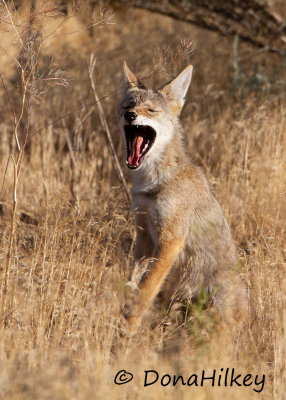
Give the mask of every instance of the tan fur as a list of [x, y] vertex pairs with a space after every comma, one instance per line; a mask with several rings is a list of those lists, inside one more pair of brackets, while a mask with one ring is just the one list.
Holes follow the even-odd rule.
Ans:
[[[181, 299], [192, 299], [198, 296], [202, 281], [205, 289], [213, 295], [213, 303], [223, 315], [239, 308], [243, 314], [246, 307], [246, 294], [239, 277], [233, 271], [237, 262], [234, 245], [229, 228], [218, 203], [212, 194], [207, 181], [201, 170], [190, 162], [185, 152], [181, 129], [177, 117], [183, 105], [185, 96], [191, 79], [192, 67], [188, 67], [175, 79], [157, 91], [147, 90], [139, 82], [137, 88], [128, 84], [129, 77], [134, 82], [134, 75], [124, 66], [125, 89], [119, 108], [119, 124], [124, 136], [124, 127], [127, 123], [124, 114], [126, 109], [136, 113], [136, 119], [130, 124], [150, 126], [156, 131], [156, 137], [153, 145], [137, 170], [131, 171], [133, 183], [132, 206], [134, 211], [137, 235], [134, 255], [135, 261], [130, 280], [138, 284], [139, 292], [137, 300], [128, 307], [128, 312], [125, 313], [131, 329], [135, 329], [144, 314], [160, 291], [164, 293], [168, 301], [175, 296]], [[148, 112], [150, 108], [157, 112]]]
[[178, 116], [180, 114], [182, 107], [181, 105], [173, 105], [171, 108], [171, 112], [176, 116]]
[[144, 116], [150, 117], [151, 113], [152, 112], [149, 112], [147, 108], [143, 107], [136, 107], [135, 106], [134, 111], [137, 113]]

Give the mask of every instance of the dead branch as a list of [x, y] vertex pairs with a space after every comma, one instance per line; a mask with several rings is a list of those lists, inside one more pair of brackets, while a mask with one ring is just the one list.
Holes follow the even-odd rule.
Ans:
[[180, 0], [115, 0], [125, 5], [140, 8], [171, 17], [178, 20], [194, 24], [200, 27], [215, 31], [225, 36], [230, 36], [237, 35], [242, 39], [249, 42], [253, 45], [260, 48], [262, 47], [270, 51], [280, 54], [286, 54], [286, 19], [274, 12], [265, 0], [230, 0], [226, 1], [216, 0], [194, 0], [190, 1]]
[[95, 54], [91, 54], [89, 68], [88, 70], [91, 84], [98, 111], [103, 129], [104, 129], [109, 150], [114, 163], [116, 172], [120, 182], [122, 183], [126, 197], [130, 203], [131, 200], [127, 184], [120, 165], [112, 139], [110, 132], [104, 113], [103, 109], [98, 96], [96, 90], [94, 79], [94, 71], [96, 60]]

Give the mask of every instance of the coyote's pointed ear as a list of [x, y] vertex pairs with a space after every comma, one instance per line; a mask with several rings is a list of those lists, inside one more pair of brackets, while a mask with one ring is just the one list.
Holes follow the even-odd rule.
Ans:
[[135, 75], [135, 74], [131, 72], [131, 71], [127, 65], [127, 64], [124, 60], [123, 65], [123, 78], [120, 90], [121, 95], [124, 95], [130, 89], [135, 88], [146, 89], [144, 86], [138, 79]]
[[170, 82], [163, 86], [159, 91], [165, 95], [172, 104], [175, 113], [177, 116], [180, 112], [184, 104], [186, 94], [188, 90], [191, 81], [193, 68], [192, 65], [189, 65], [175, 78]]

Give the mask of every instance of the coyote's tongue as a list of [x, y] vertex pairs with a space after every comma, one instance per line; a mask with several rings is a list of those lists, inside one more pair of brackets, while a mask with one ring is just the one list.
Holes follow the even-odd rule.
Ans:
[[129, 156], [128, 157], [128, 164], [131, 166], [137, 166], [141, 153], [141, 147], [144, 142], [144, 138], [141, 136], [136, 136], [132, 142], [131, 147], [131, 151]]

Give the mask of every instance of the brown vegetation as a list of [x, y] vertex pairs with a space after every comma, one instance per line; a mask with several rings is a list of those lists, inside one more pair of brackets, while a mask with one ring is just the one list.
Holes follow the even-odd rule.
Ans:
[[[256, 398], [282, 400], [285, 395], [286, 313], [285, 248], [286, 117], [285, 100], [285, 65], [279, 56], [261, 54], [246, 45], [165, 17], [123, 7], [115, 10], [114, 22], [94, 31], [81, 29], [92, 21], [87, 1], [76, 16], [55, 14], [47, 16], [28, 33], [32, 43], [41, 45], [36, 69], [40, 75], [32, 75], [35, 90], [27, 93], [27, 101], [16, 131], [21, 147], [33, 133], [39, 131], [25, 146], [17, 180], [17, 193], [15, 209], [15, 169], [10, 159], [0, 201], [0, 258], [1, 262], [0, 321], [0, 399], [91, 399], [96, 398], [163, 399], [251, 399]], [[124, 151], [118, 132], [116, 117], [117, 90], [120, 84], [122, 62], [125, 58], [141, 79], [153, 73], [144, 83], [158, 85], [181, 68], [180, 62], [194, 64], [192, 89], [182, 116], [187, 145], [191, 157], [204, 168], [231, 227], [241, 263], [241, 275], [248, 286], [251, 315], [247, 325], [235, 339], [211, 319], [203, 301], [191, 306], [192, 312], [186, 320], [179, 319], [166, 326], [146, 327], [134, 338], [121, 337], [118, 328], [126, 281], [132, 261], [134, 230], [128, 202], [117, 177], [96, 107], [81, 105], [95, 103], [87, 70], [91, 51], [96, 54], [95, 85], [99, 97], [107, 96], [101, 103], [124, 173]], [[158, 372], [188, 376], [205, 368], [209, 371], [234, 366], [239, 373], [267, 374], [263, 392], [256, 394], [251, 387], [217, 388], [207, 384], [203, 387], [172, 386], [162, 387], [158, 384], [144, 388], [144, 369], [154, 369]], [[19, 58], [19, 41], [2, 2], [1, 9], [1, 71], [6, 89], [13, 102], [17, 121], [21, 112], [23, 90], [21, 70], [13, 58], [25, 66], [30, 56]], [[2, 84], [1, 103], [0, 172], [3, 177], [9, 154], [16, 160], [19, 153], [11, 104]], [[18, 16], [10, 9], [16, 27], [31, 26], [27, 6], [18, 10]], [[134, 373], [134, 381], [117, 387], [113, 381], [117, 371], [123, 369]], [[176, 54], [180, 39], [192, 38], [196, 46], [194, 56], [187, 51]], [[48, 81], [37, 82], [38, 77], [54, 77], [54, 72], [59, 71], [57, 76], [66, 87], [47, 85]], [[42, 43], [42, 34], [54, 31], [62, 23], [63, 29]], [[31, 58], [24, 73], [31, 71]], [[154, 59], [162, 67], [153, 69]], [[99, 9], [95, 7], [94, 18], [98, 17]], [[37, 41], [30, 35], [38, 31]], [[154, 320], [164, 319], [154, 313]]]

